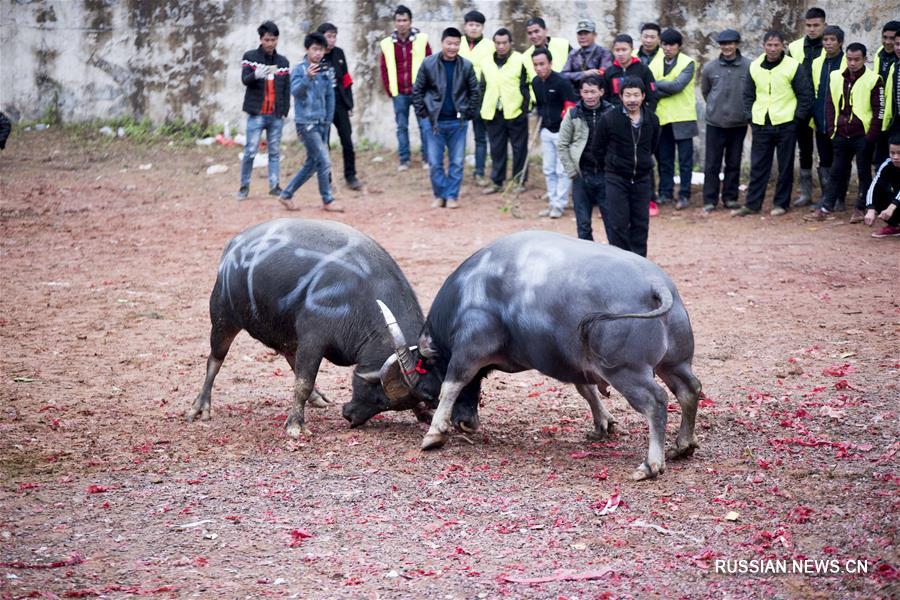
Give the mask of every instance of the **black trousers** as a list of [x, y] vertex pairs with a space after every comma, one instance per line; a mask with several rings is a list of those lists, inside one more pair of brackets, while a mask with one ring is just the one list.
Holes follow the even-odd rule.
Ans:
[[861, 210], [865, 210], [865, 197], [872, 180], [871, 167], [875, 144], [867, 142], [864, 136], [850, 138], [835, 136], [832, 141], [834, 153], [834, 159], [831, 169], [832, 195], [824, 199], [823, 207], [828, 210], [833, 210], [836, 204], [845, 202], [851, 175], [853, 161], [856, 161], [859, 189], [858, 196], [854, 208]]
[[815, 139], [816, 147], [819, 157], [819, 168], [830, 169], [833, 163], [833, 156], [834, 158], [832, 139], [825, 133], [815, 132]]
[[[333, 122], [333, 124], [337, 130], [342, 148], [345, 180], [349, 182], [356, 178], [355, 155], [352, 139], [352, 128], [350, 119], [349, 110], [340, 101], [336, 101]], [[329, 132], [327, 143], [330, 139], [330, 127]]]
[[[703, 190], [703, 204], [717, 206], [721, 187], [721, 197], [724, 203], [737, 202], [739, 193], [739, 185], [743, 144], [747, 130], [746, 126], [724, 128], [706, 124], [705, 174]], [[722, 165], [724, 156], [724, 179], [720, 185], [719, 175]]]
[[898, 133], [900, 133], [900, 115], [895, 115], [889, 130], [880, 132], [877, 141], [874, 156], [874, 164], [879, 165], [889, 156], [889, 138]]
[[773, 204], [786, 210], [789, 208], [791, 191], [793, 183], [793, 169], [796, 140], [794, 123], [790, 122], [776, 126], [768, 125], [761, 126], [753, 125], [752, 130], [751, 163], [750, 178], [746, 200], [746, 207], [758, 212], [762, 207], [775, 153], [777, 152], [778, 170], [778, 177]]
[[573, 180], [573, 206], [576, 219], [576, 227], [578, 239], [594, 241], [593, 235], [592, 222], [594, 206], [600, 207], [605, 197], [605, 175], [602, 171], [589, 173], [583, 172]]
[[796, 135], [797, 145], [799, 149], [799, 160], [801, 169], [811, 169], [813, 165], [813, 153], [814, 129], [809, 125], [807, 120], [802, 123], [798, 123], [796, 127]]
[[527, 179], [526, 161], [528, 148], [528, 123], [527, 114], [523, 113], [513, 119], [504, 119], [502, 113], [498, 112], [494, 119], [485, 121], [489, 142], [492, 165], [490, 178], [496, 186], [502, 186], [506, 180], [507, 160], [508, 153], [507, 148], [508, 144], [512, 146], [513, 162], [513, 177], [517, 178], [521, 172], [521, 183], [524, 184]]
[[649, 174], [633, 181], [615, 174], [606, 173], [605, 180], [606, 190], [605, 197], [600, 200], [600, 209], [607, 238], [609, 244], [645, 257], [647, 253], [647, 242], [649, 227], [649, 203], [651, 192], [651, 179]]

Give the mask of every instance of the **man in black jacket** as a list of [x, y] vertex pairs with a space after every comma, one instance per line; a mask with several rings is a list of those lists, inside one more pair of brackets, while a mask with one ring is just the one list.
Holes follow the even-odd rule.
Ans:
[[605, 86], [605, 98], [610, 102], [617, 105], [621, 105], [620, 93], [623, 80], [627, 77], [638, 77], [644, 84], [644, 88], [647, 92], [646, 105], [652, 110], [655, 104], [654, 83], [654, 78], [650, 70], [633, 52], [633, 40], [629, 34], [619, 34], [613, 40], [613, 52], [614, 60], [612, 65], [606, 69], [604, 74]]
[[[431, 128], [431, 135], [426, 136], [431, 183], [434, 195], [433, 208], [458, 208], [458, 198], [463, 175], [463, 164], [465, 156], [465, 145], [468, 122], [478, 114], [481, 101], [480, 90], [472, 63], [458, 55], [462, 35], [457, 28], [449, 27], [442, 32], [441, 51], [426, 58], [419, 69], [412, 92], [412, 100], [421, 128]], [[446, 147], [449, 155], [449, 169], [444, 169], [444, 151]]]
[[336, 47], [337, 30], [336, 26], [327, 22], [320, 25], [316, 30], [324, 35], [328, 43], [325, 55], [322, 62], [334, 71], [335, 101], [335, 110], [333, 123], [338, 133], [342, 148], [344, 168], [344, 176], [349, 188], [353, 190], [362, 190], [362, 185], [356, 178], [355, 155], [352, 138], [351, 118], [353, 109], [352, 79], [350, 75], [344, 52], [340, 47]]
[[276, 24], [267, 20], [257, 29], [260, 39], [260, 45], [257, 49], [246, 52], [242, 60], [242, 82], [246, 87], [242, 111], [247, 112], [246, 141], [241, 165], [240, 188], [236, 196], [239, 201], [248, 197], [253, 164], [258, 148], [262, 132], [266, 132], [268, 147], [268, 175], [270, 195], [280, 196], [280, 144], [283, 122], [290, 109], [290, 75], [289, 60], [276, 52], [279, 30]]
[[599, 205], [608, 241], [612, 245], [643, 256], [647, 256], [647, 241], [649, 226], [649, 204], [651, 193], [651, 181], [650, 174], [653, 168], [653, 157], [659, 142], [660, 128], [658, 117], [645, 105], [646, 93], [643, 81], [635, 77], [626, 77], [619, 92], [623, 104], [603, 113], [598, 130], [598, 146], [604, 154], [606, 194]]

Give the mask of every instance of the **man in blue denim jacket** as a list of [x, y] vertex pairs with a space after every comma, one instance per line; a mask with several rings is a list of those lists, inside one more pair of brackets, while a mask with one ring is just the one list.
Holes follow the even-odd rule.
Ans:
[[330, 212], [344, 212], [342, 208], [333, 199], [330, 183], [331, 164], [326, 139], [333, 118], [335, 106], [334, 72], [321, 62], [327, 48], [327, 41], [323, 34], [315, 32], [307, 35], [303, 42], [308, 54], [294, 69], [291, 75], [291, 92], [294, 97], [295, 124], [298, 136], [306, 148], [307, 160], [279, 197], [279, 202], [288, 210], [297, 210], [292, 199], [293, 194], [316, 172], [323, 210]]

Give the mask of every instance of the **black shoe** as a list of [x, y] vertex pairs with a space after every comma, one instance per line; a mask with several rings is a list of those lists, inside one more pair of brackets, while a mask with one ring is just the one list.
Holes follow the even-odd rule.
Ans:
[[661, 195], [657, 201], [658, 205], [663, 205], [670, 204], [674, 201], [672, 197], [662, 196]]
[[725, 201], [724, 203], [724, 207], [728, 209], [735, 209], [740, 207], [740, 203], [737, 201], [730, 200], [732, 201]]
[[346, 181], [347, 185], [351, 190], [358, 191], [363, 188], [363, 184], [355, 178], [351, 178]]
[[843, 201], [837, 200], [835, 204], [833, 212], [845, 212], [846, 208], [845, 201]]
[[269, 195], [272, 196], [280, 196], [283, 192], [282, 188], [278, 185], [274, 186], [276, 187], [270, 189], [269, 191]]
[[674, 209], [679, 211], [684, 209], [688, 207], [688, 200], [683, 198], [680, 198], [677, 202]]
[[248, 197], [249, 193], [249, 186], [241, 186], [239, 190], [236, 194], [236, 199], [240, 201], [244, 200]]

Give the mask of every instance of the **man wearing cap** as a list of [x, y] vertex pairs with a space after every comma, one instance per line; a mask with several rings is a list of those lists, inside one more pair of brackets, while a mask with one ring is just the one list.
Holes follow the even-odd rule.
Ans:
[[[818, 171], [822, 200], [831, 193], [830, 169], [833, 163], [833, 145], [827, 130], [825, 111], [826, 101], [829, 95], [829, 86], [830, 76], [833, 71], [843, 71], [846, 66], [846, 60], [842, 46], [844, 39], [844, 32], [839, 26], [827, 26], [822, 37], [823, 43], [823, 52], [812, 63], [811, 74], [814, 96], [812, 112], [812, 121], [814, 126], [816, 147], [819, 158]], [[799, 199], [794, 202], [794, 206], [805, 206]], [[815, 205], [815, 209], [820, 208], [822, 203], [821, 198]]]
[[[412, 27], [412, 13], [408, 7], [399, 4], [394, 12], [395, 32], [380, 41], [381, 56], [380, 61], [380, 70], [385, 91], [392, 100], [397, 130], [399, 163], [398, 171], [409, 170], [410, 150], [408, 130], [409, 118], [409, 111], [412, 105], [412, 88], [420, 66], [426, 57], [431, 55], [431, 49], [428, 43], [427, 35]], [[427, 166], [425, 133], [420, 129], [420, 139], [422, 147], [422, 164]]]
[[[356, 179], [355, 156], [352, 138], [352, 128], [350, 120], [353, 108], [352, 80], [343, 50], [335, 45], [337, 37], [337, 29], [334, 24], [326, 22], [320, 25], [316, 30], [324, 35], [328, 43], [325, 55], [322, 60], [323, 66], [328, 66], [334, 71], [335, 101], [335, 109], [333, 123], [338, 133], [342, 148], [345, 180], [349, 188], [353, 190], [362, 190], [362, 184]], [[331, 136], [329, 127], [326, 143]]]
[[610, 51], [596, 44], [596, 27], [594, 21], [585, 18], [579, 21], [576, 29], [579, 48], [571, 51], [561, 73], [562, 76], [570, 80], [577, 91], [582, 79], [590, 75], [603, 76], [604, 70], [612, 64], [612, 56]]
[[[486, 20], [484, 15], [475, 9], [464, 14], [464, 36], [459, 47], [459, 55], [472, 63], [477, 80], [481, 78], [481, 64], [487, 60], [491, 60], [495, 49], [493, 41], [483, 36], [484, 25]], [[491, 186], [491, 181], [484, 176], [488, 149], [487, 142], [487, 131], [485, 123], [478, 113], [473, 120], [472, 124], [475, 146], [475, 159], [474, 178], [477, 185], [482, 186]]]
[[[716, 40], [720, 48], [720, 54], [717, 60], [708, 62], [703, 68], [701, 78], [701, 92], [706, 102], [706, 155], [703, 192], [703, 210], [709, 212], [716, 209], [720, 194], [725, 207], [731, 209], [738, 208], [739, 184], [743, 144], [747, 130], [747, 124], [743, 114], [743, 92], [744, 82], [749, 71], [750, 60], [742, 56], [739, 49], [740, 34], [732, 29], [725, 29], [719, 33]], [[724, 157], [724, 179], [720, 185], [719, 175]]]
[[656, 113], [661, 128], [657, 156], [660, 178], [658, 192], [660, 205], [671, 202], [674, 196], [674, 177], [675, 155], [677, 150], [680, 176], [679, 199], [675, 208], [681, 210], [687, 207], [690, 199], [693, 158], [693, 137], [698, 135], [695, 90], [695, 62], [681, 51], [683, 37], [677, 30], [669, 28], [661, 34], [661, 45], [665, 60], [651, 67], [658, 99]]
[[526, 33], [531, 44], [523, 53], [524, 60], [529, 71], [529, 77], [533, 79], [536, 75], [532, 63], [532, 57], [534, 50], [542, 48], [548, 50], [554, 59], [551, 65], [554, 72], [559, 73], [562, 69], [571, 50], [571, 46], [568, 40], [559, 36], [551, 38], [547, 33], [547, 29], [544, 19], [540, 17], [532, 17], [526, 23]]
[[[806, 36], [790, 43], [786, 54], [802, 64], [804, 72], [809, 79], [813, 61], [820, 56], [823, 50], [823, 42], [822, 37], [826, 23], [826, 12], [820, 8], [814, 7], [806, 11], [804, 24]], [[794, 205], [801, 206], [808, 204], [812, 197], [813, 130], [809, 124], [805, 122], [797, 123], [796, 131], [797, 143], [800, 159], [800, 175], [799, 179], [800, 195]], [[811, 77], [809, 82], [814, 87]]]
[[774, 29], [764, 34], [764, 53], [751, 62], [744, 88], [743, 102], [745, 119], [751, 123], [752, 135], [750, 178], [745, 205], [730, 212], [734, 218], [760, 213], [771, 171], [774, 154], [777, 149], [778, 167], [778, 179], [773, 200], [774, 207], [770, 212], [771, 217], [785, 215], [790, 205], [796, 137], [796, 124], [809, 118], [812, 102], [812, 86], [800, 63], [784, 53], [784, 35]]

